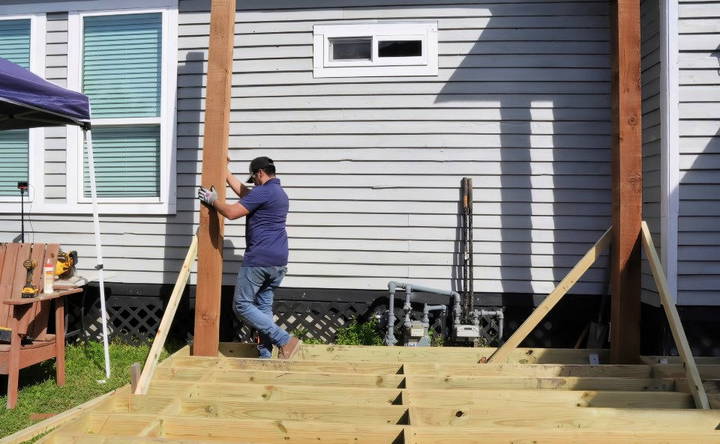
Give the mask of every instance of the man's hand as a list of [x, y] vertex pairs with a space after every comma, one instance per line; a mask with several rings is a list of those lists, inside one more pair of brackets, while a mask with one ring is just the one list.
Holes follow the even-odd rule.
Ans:
[[217, 199], [217, 192], [215, 191], [213, 186], [210, 187], [212, 188], [208, 189], [201, 187], [199, 188], [198, 193], [198, 199], [203, 203], [211, 207], [212, 207]]

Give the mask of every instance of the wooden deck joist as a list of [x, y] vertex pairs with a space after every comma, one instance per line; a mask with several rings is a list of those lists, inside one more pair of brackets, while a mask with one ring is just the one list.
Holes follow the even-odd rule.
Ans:
[[[49, 443], [199, 442], [270, 443], [304, 442], [345, 443], [373, 443], [488, 442], [492, 443], [531, 442], [625, 443], [676, 442], [720, 442], [720, 411], [696, 410], [681, 367], [677, 363], [661, 364], [659, 357], [649, 357], [638, 365], [580, 364], [593, 352], [608, 360], [607, 351], [517, 349], [501, 364], [478, 364], [478, 357], [490, 355], [495, 349], [304, 346], [299, 359], [291, 361], [261, 360], [230, 356], [247, 356], [253, 346], [221, 345], [219, 357], [190, 357], [184, 351], [160, 364], [152, 379], [147, 395], [134, 395], [125, 390], [39, 441]], [[717, 400], [716, 380], [720, 365], [713, 360], [699, 361], [698, 370], [709, 378], [705, 380], [712, 402]], [[526, 363], [529, 358], [545, 364]]]

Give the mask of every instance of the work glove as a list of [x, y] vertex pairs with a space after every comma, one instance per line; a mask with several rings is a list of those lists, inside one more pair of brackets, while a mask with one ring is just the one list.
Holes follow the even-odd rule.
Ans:
[[212, 207], [217, 199], [217, 193], [214, 189], [214, 186], [211, 186], [209, 190], [201, 186], [198, 191], [198, 199], [203, 203], [211, 207]]

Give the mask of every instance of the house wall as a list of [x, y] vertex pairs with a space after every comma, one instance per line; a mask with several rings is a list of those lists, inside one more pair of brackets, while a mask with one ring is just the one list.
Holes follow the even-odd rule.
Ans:
[[679, 19], [680, 115], [680, 208], [678, 245], [678, 303], [682, 305], [717, 305], [720, 301], [718, 294], [720, 286], [720, 175], [720, 138], [717, 134], [720, 130], [720, 82], [718, 55], [718, 47], [720, 43], [720, 22], [716, 19], [720, 13], [720, 2], [702, 2], [680, 1]]
[[[660, 238], [661, 190], [661, 112], [660, 105], [661, 99], [660, 22], [659, 1], [643, 0], [641, 4], [641, 52], [642, 56], [641, 69], [643, 126], [643, 219], [647, 222], [659, 253], [661, 246]], [[649, 265], [647, 261], [643, 256], [642, 273], [642, 300], [649, 303], [657, 304], [658, 298], [657, 291]]]
[[[474, 180], [475, 291], [482, 292], [548, 293], [610, 224], [610, 144], [608, 4], [602, 1], [514, 1], [462, 4], [445, 0], [343, 1], [310, 0], [303, 2], [268, 0], [238, 2], [230, 138], [233, 173], [244, 174], [249, 160], [258, 155], [272, 156], [292, 202], [288, 223], [291, 251], [286, 287], [311, 288], [383, 289], [389, 279], [405, 279], [447, 289], [454, 272], [460, 178], [468, 175]], [[112, 282], [173, 283], [198, 219], [196, 188], [199, 184], [209, 20], [208, 0], [180, 0], [179, 7], [177, 182], [177, 215], [167, 216], [102, 216], [105, 268], [114, 274]], [[373, 20], [438, 19], [440, 68], [438, 77], [312, 78], [312, 28], [313, 24]], [[33, 215], [34, 239], [78, 248], [81, 269], [93, 266], [94, 247], [89, 216]], [[48, 173], [52, 197], [62, 198], [62, 130], [48, 132]], [[231, 285], [244, 245], [242, 221], [227, 223], [225, 283]], [[605, 258], [572, 291], [598, 294], [606, 289]], [[56, 14], [51, 26], [53, 51], [60, 51], [64, 32], [62, 14]], [[0, 229], [1, 240], [13, 239], [17, 232], [16, 214], [5, 214]], [[63, 54], [48, 52], [53, 78], [63, 83]]]

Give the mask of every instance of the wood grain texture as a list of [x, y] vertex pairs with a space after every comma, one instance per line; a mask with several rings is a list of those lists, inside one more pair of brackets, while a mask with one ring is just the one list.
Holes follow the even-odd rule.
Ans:
[[681, 320], [667, 284], [666, 278], [649, 230], [647, 223], [643, 221], [641, 226], [642, 232], [642, 243], [652, 271], [673, 338], [685, 368], [689, 388], [698, 409], [710, 409], [709, 401], [703, 383], [682, 325]]
[[640, 355], [640, 304], [641, 282], [640, 229], [642, 217], [642, 120], [640, 66], [641, 61], [640, 10], [640, 0], [616, 0], [611, 2], [612, 42], [611, 46], [612, 62], [612, 90], [611, 94], [613, 118], [612, 161], [612, 222], [614, 226], [611, 273], [611, 363], [637, 363]]
[[186, 285], [189, 278], [192, 265], [197, 257], [198, 243], [198, 236], [194, 235], [172, 293], [166, 305], [161, 322], [154, 339], [151, 348], [136, 385], [132, 388], [134, 393], [140, 395], [146, 394], [155, 369], [157, 365], [179, 304]]
[[[203, 146], [202, 185], [207, 188], [214, 186], [220, 200], [225, 200], [226, 163], [229, 131], [229, 118], [232, 80], [232, 60], [235, 12], [235, 0], [213, 0], [211, 4], [211, 21], [207, 79], [208, 83], [207, 91]], [[214, 210], [201, 204], [200, 213], [200, 224], [198, 232], [198, 270], [195, 315], [195, 329], [193, 354], [197, 355], [212, 356], [216, 355], [219, 342], [220, 292], [222, 283], [224, 224], [224, 218]]]

